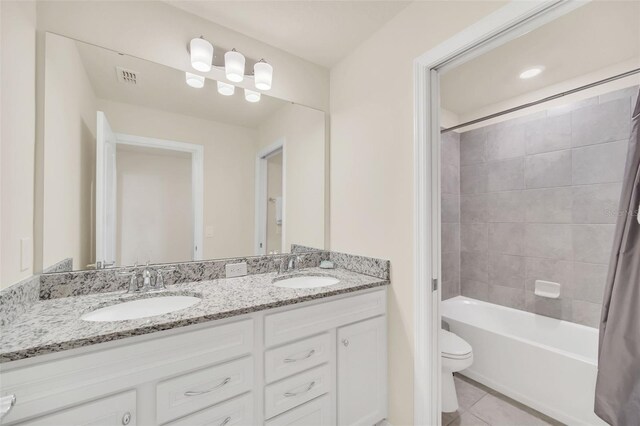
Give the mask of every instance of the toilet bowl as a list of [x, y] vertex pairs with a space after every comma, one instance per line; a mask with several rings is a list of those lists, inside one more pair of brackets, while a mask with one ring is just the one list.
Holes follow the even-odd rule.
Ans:
[[463, 370], [472, 365], [473, 359], [472, 347], [464, 340], [455, 334], [445, 330], [440, 330], [440, 342], [442, 366], [442, 412], [455, 412], [458, 408], [458, 400], [453, 377], [453, 373]]

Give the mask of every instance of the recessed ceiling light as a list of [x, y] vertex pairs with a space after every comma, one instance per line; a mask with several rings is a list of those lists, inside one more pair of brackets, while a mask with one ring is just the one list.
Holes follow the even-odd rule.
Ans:
[[535, 67], [522, 71], [519, 76], [522, 79], [528, 79], [536, 76], [540, 74], [544, 69], [544, 67], [539, 66], [541, 67]]

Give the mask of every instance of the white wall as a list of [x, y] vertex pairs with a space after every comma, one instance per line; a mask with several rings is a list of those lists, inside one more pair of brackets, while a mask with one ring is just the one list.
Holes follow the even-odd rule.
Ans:
[[281, 138], [285, 139], [284, 154], [284, 226], [285, 242], [283, 250], [288, 252], [292, 243], [324, 249], [325, 201], [325, 126], [324, 113], [319, 111], [293, 104], [287, 104], [266, 119], [258, 129], [261, 148], [272, 144]]
[[[202, 35], [216, 45], [228, 48], [234, 47], [249, 57], [255, 59], [266, 58], [274, 67], [273, 87], [270, 95], [318, 108], [327, 111], [329, 101], [329, 77], [327, 69], [311, 63], [267, 44], [178, 9], [159, 1], [92, 1], [88, 2], [76, 1], [45, 1], [38, 4], [38, 30], [53, 32], [186, 71], [191, 70], [186, 46], [191, 39]], [[222, 70], [212, 70], [211, 77], [221, 76]]]
[[74, 269], [83, 269], [95, 260], [94, 208], [96, 141], [96, 98], [74, 41], [63, 37], [48, 35], [46, 39], [47, 51], [45, 70], [46, 94], [45, 98], [44, 145], [43, 264], [46, 268], [66, 258], [73, 258]]
[[331, 249], [392, 260], [391, 285], [389, 295], [389, 422], [395, 425], [413, 424], [413, 213], [413, 59], [499, 7], [503, 2], [413, 2], [331, 70]]
[[257, 145], [257, 132], [253, 129], [210, 121], [111, 101], [98, 100], [98, 108], [106, 114], [114, 132], [202, 145], [204, 146], [204, 227], [213, 226], [213, 236], [204, 238], [203, 258], [213, 258], [243, 256], [253, 253], [254, 247], [255, 162]]
[[1, 143], [0, 156], [1, 160], [0, 231], [0, 288], [6, 287], [22, 279], [30, 276], [33, 272], [32, 262], [28, 260], [26, 269], [21, 267], [20, 239], [27, 238], [33, 245], [35, 115], [36, 101], [35, 97], [36, 21], [36, 3], [26, 2], [1, 1], [0, 5], [1, 71], [1, 107], [0, 111], [1, 131]]
[[149, 261], [153, 263], [167, 263], [179, 261], [189, 261], [193, 259], [193, 248], [192, 179], [192, 162], [191, 155], [180, 152], [148, 148], [140, 149], [118, 144], [116, 161], [117, 167], [117, 241], [116, 258], [119, 265], [141, 264]]

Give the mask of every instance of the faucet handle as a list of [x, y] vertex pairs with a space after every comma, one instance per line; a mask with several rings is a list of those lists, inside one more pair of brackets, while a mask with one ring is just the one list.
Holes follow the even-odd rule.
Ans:
[[165, 267], [161, 268], [156, 269], [156, 277], [155, 288], [158, 289], [165, 289], [165, 276], [163, 275], [166, 271], [166, 273], [175, 271], [178, 268], [174, 267]]
[[116, 276], [121, 276], [130, 277], [128, 292], [135, 292], [139, 290], [138, 282], [137, 269], [133, 269], [131, 270], [120, 271], [116, 271]]

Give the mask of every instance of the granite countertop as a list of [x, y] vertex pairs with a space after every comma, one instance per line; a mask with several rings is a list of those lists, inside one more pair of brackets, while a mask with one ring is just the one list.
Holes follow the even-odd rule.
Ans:
[[[35, 303], [28, 312], [21, 315], [0, 330], [0, 363], [24, 359], [46, 354], [155, 332], [244, 314], [370, 288], [387, 285], [389, 281], [343, 269], [325, 270], [318, 268], [306, 268], [297, 273], [329, 275], [339, 279], [340, 283], [326, 287], [306, 289], [288, 289], [274, 286], [272, 282], [277, 273], [257, 274], [234, 278], [178, 284], [167, 287], [167, 291], [153, 293], [129, 294], [122, 292], [105, 293], [45, 300]], [[163, 295], [188, 295], [201, 297], [201, 301], [192, 307], [162, 315], [132, 320], [108, 322], [93, 322], [81, 320], [81, 316], [96, 309], [121, 302]]]

